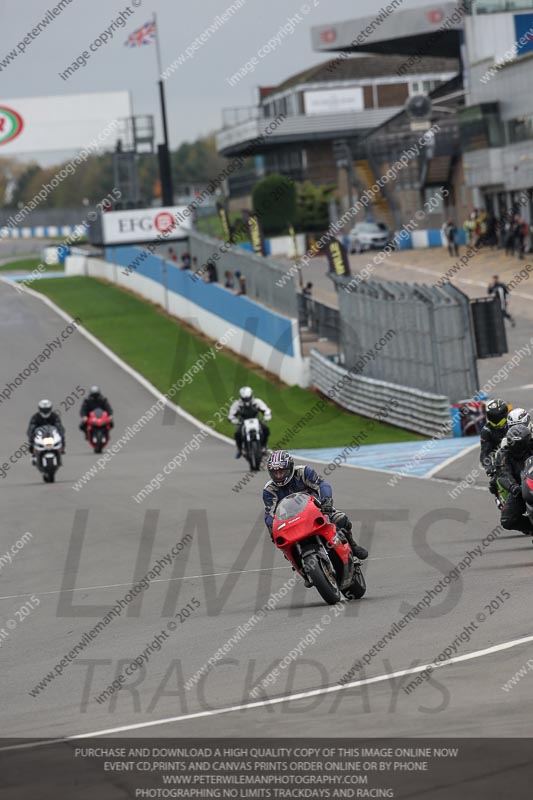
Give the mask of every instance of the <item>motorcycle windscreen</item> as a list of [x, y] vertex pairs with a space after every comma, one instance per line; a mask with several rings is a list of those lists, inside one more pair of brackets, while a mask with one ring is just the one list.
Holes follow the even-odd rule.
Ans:
[[296, 516], [302, 512], [308, 504], [309, 494], [301, 492], [290, 495], [281, 501], [277, 507], [275, 513], [275, 517], [280, 520], [288, 520]]

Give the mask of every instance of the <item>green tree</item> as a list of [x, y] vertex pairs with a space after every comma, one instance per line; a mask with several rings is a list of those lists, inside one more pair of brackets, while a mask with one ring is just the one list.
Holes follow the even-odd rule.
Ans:
[[334, 185], [316, 186], [308, 180], [297, 187], [297, 211], [295, 221], [295, 229], [299, 232], [320, 232], [328, 228], [329, 222], [329, 202], [336, 187]]
[[198, 139], [192, 143], [184, 142], [172, 155], [173, 178], [176, 184], [207, 183], [218, 176], [227, 163], [226, 158], [217, 154], [215, 136], [211, 135]]
[[254, 212], [258, 214], [266, 234], [271, 235], [285, 233], [290, 225], [294, 224], [296, 216], [296, 198], [297, 194], [295, 182], [287, 176], [274, 172], [256, 183], [252, 192], [252, 200]]

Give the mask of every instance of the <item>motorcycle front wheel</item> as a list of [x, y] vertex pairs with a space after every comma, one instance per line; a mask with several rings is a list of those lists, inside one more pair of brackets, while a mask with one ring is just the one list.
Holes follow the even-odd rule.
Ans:
[[247, 459], [249, 463], [250, 468], [252, 472], [258, 471], [260, 470], [262, 454], [262, 447], [260, 442], [256, 440], [249, 442], [247, 449]]
[[304, 558], [305, 572], [325, 602], [331, 605], [333, 605], [340, 601], [341, 595], [333, 568], [330, 563], [326, 563], [315, 554], [311, 554]]

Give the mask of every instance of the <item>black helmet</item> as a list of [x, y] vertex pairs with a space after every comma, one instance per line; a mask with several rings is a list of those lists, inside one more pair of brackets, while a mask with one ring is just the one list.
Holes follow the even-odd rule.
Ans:
[[290, 481], [293, 476], [295, 467], [293, 458], [288, 451], [282, 450], [278, 450], [273, 452], [270, 456], [267, 464], [267, 468], [271, 479], [276, 486], [280, 487], [285, 485]]
[[90, 387], [89, 394], [90, 397], [95, 397], [100, 396], [100, 390], [99, 386], [95, 385], [94, 385]]
[[509, 411], [508, 405], [500, 399], [495, 399], [488, 402], [486, 406], [486, 411], [488, 423], [493, 427], [502, 427], [505, 425]]
[[515, 424], [507, 431], [507, 446], [511, 454], [515, 457], [522, 457], [529, 453], [531, 442], [531, 433], [529, 427], [523, 424]]
[[38, 408], [39, 412], [42, 417], [47, 418], [51, 415], [53, 407], [51, 401], [46, 399], [42, 399], [38, 404]]

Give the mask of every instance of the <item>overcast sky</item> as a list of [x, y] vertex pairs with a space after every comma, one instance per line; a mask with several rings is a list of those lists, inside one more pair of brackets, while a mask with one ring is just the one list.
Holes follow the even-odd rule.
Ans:
[[[78, 69], [66, 83], [59, 76], [96, 37], [110, 25], [127, 5], [127, 0], [72, 0], [71, 4], [0, 74], [0, 104], [2, 99], [127, 89], [132, 93], [135, 114], [155, 114], [159, 131], [159, 118], [155, 45], [132, 49], [123, 46], [128, 34], [150, 19], [153, 11], [158, 15], [163, 70], [231, 4], [229, 0], [128, 0], [133, 14], [106, 45], [93, 54], [85, 67]], [[340, 21], [376, 12], [387, 0], [308, 0], [310, 11], [290, 36], [285, 37], [275, 52], [260, 60], [256, 70], [232, 88], [226, 80], [257, 52], [301, 6], [301, 0], [241, 0], [242, 8], [165, 81], [172, 148], [186, 140], [190, 141], [220, 127], [222, 107], [247, 106], [254, 104], [257, 85], [275, 85], [296, 72], [323, 61], [327, 57], [312, 51], [310, 30], [313, 25]], [[58, 0], [0, 0], [1, 45], [0, 60], [13, 49]], [[432, 5], [428, 0], [405, 0], [404, 8]]]

